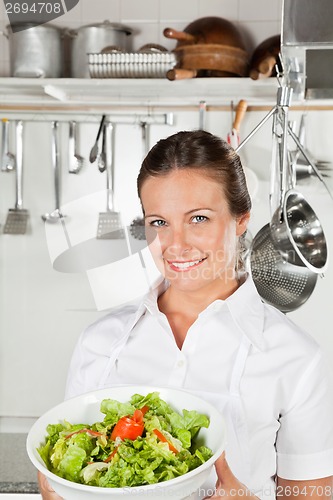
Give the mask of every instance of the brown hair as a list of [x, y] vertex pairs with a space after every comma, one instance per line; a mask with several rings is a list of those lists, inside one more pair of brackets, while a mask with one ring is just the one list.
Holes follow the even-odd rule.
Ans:
[[142, 186], [146, 179], [153, 177], [163, 176], [177, 169], [198, 169], [220, 184], [226, 198], [230, 213], [236, 218], [249, 212], [251, 208], [251, 200], [247, 188], [245, 176], [239, 156], [226, 141], [206, 131], [197, 130], [195, 131], [182, 131], [161, 140], [151, 149], [143, 161], [137, 180], [137, 186], [139, 198]]

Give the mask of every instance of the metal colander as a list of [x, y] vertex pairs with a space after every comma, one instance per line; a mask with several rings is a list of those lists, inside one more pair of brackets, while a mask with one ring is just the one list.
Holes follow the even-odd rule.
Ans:
[[247, 255], [247, 264], [250, 270], [254, 282], [260, 296], [268, 303], [276, 307], [281, 311], [285, 313], [290, 312], [298, 308], [307, 301], [314, 289], [317, 281], [318, 274], [313, 272], [305, 266], [300, 266], [292, 264], [284, 259], [280, 252], [276, 249], [272, 242], [270, 224], [266, 224], [256, 235], [253, 240], [249, 253]]

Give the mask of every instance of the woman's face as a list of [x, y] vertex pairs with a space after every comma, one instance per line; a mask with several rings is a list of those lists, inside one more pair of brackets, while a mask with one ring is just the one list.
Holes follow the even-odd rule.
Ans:
[[221, 280], [227, 283], [235, 279], [234, 272], [236, 255], [237, 239], [246, 230], [249, 214], [236, 219], [231, 215], [221, 186], [199, 170], [191, 170], [187, 169], [175, 171], [157, 178], [151, 177], [144, 181], [141, 191], [141, 199], [145, 216], [146, 235], [151, 253], [158, 268], [171, 285], [183, 290], [197, 290], [218, 281], [221, 287]]

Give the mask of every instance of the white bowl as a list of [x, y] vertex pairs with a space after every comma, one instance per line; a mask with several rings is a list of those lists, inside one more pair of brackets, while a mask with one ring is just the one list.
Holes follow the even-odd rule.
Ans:
[[[30, 459], [36, 468], [47, 477], [50, 484], [59, 495], [67, 500], [93, 500], [108, 497], [116, 498], [120, 497], [131, 498], [135, 496], [157, 500], [168, 498], [175, 500], [183, 499], [195, 492], [208, 478], [216, 460], [225, 449], [225, 425], [223, 417], [214, 406], [204, 400], [185, 391], [166, 388], [139, 386], [119, 386], [87, 393], [67, 400], [48, 411], [37, 420], [31, 428], [27, 438], [27, 452]], [[47, 425], [61, 422], [65, 419], [71, 423], [85, 423], [90, 424], [103, 420], [104, 416], [100, 411], [101, 400], [110, 398], [123, 402], [129, 401], [132, 395], [137, 393], [144, 395], [155, 391], [159, 392], [161, 398], [179, 412], [183, 409], [190, 410], [195, 410], [208, 416], [210, 420], [209, 428], [201, 428], [199, 435], [205, 445], [213, 450], [213, 456], [206, 462], [197, 468], [179, 477], [159, 483], [137, 487], [117, 488], [104, 488], [80, 484], [63, 479], [54, 474], [47, 469], [37, 450], [45, 442]]]

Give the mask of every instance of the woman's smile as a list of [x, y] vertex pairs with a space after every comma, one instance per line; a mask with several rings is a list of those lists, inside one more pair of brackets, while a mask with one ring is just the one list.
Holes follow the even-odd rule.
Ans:
[[169, 265], [171, 269], [177, 272], [185, 272], [190, 270], [195, 267], [197, 267], [203, 263], [207, 258], [203, 258], [198, 260], [178, 261], [172, 261], [166, 260], [167, 264]]

